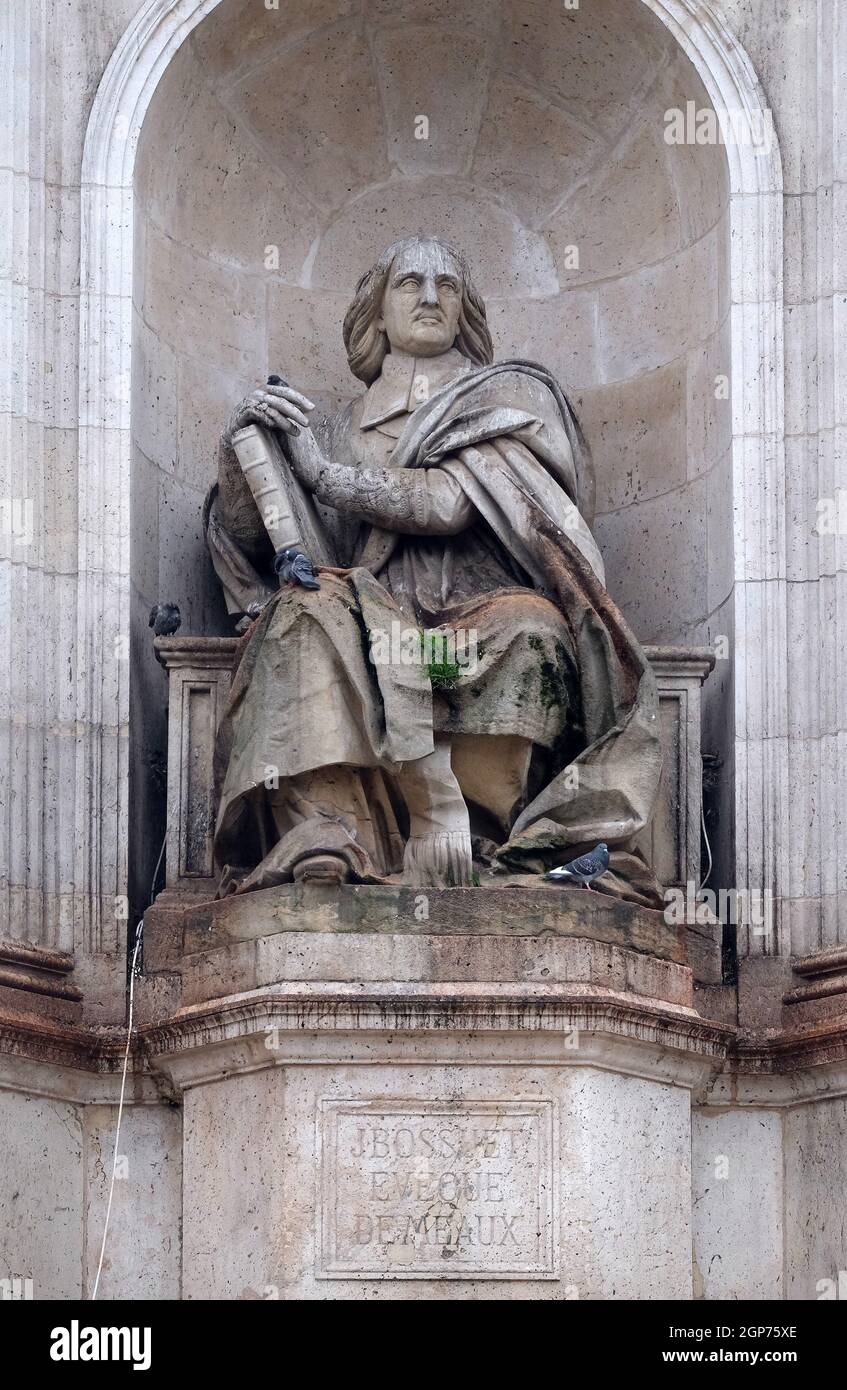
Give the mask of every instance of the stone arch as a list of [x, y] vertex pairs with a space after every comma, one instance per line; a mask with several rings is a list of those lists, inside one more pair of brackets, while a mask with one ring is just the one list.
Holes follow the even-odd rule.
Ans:
[[[79, 944], [89, 953], [116, 949], [114, 897], [127, 891], [128, 793], [130, 448], [134, 164], [140, 131], [158, 81], [187, 36], [223, 0], [147, 0], [133, 20], [111, 58], [94, 101], [86, 135], [81, 182], [82, 222], [80, 321], [79, 471], [79, 568], [77, 718], [83, 745], [77, 773], [76, 919]], [[744, 139], [726, 144], [730, 183], [731, 352], [733, 381], [732, 458], [735, 547], [736, 690], [734, 715], [736, 756], [736, 884], [781, 892], [777, 837], [787, 794], [784, 694], [786, 690], [782, 321], [782, 172], [775, 138], [763, 150]], [[756, 131], [768, 120], [763, 95], [750, 61], [725, 23], [704, 0], [642, 0], [673, 36], [698, 73], [716, 110]]]

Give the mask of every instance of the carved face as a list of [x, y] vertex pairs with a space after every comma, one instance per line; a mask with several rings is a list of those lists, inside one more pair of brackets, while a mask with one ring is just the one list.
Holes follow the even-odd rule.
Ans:
[[387, 336], [392, 349], [423, 357], [438, 356], [451, 348], [457, 335], [462, 296], [462, 279], [460, 267], [449, 253], [435, 242], [421, 241], [413, 244], [399, 254], [392, 264], [377, 325]]

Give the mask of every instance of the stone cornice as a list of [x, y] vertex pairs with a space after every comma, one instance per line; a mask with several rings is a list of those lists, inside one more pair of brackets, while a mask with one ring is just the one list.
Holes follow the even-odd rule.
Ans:
[[834, 1062], [847, 1063], [847, 1014], [825, 1021], [775, 1033], [763, 1039], [752, 1037], [739, 1040], [734, 1054], [740, 1065], [739, 1069], [747, 1073], [758, 1074], [793, 1073], [812, 1066], [818, 1066]]
[[0, 985], [7, 987], [71, 1002], [81, 1002], [83, 992], [73, 983], [65, 978], [73, 971], [74, 959], [71, 953], [13, 940], [0, 940]]
[[21, 1057], [61, 1067], [74, 1068], [94, 1073], [114, 1073], [121, 1067], [126, 1041], [126, 1032], [118, 1028], [103, 1029], [65, 1023], [39, 1015], [0, 1007], [0, 1055]]
[[[306, 982], [283, 989], [258, 990], [183, 1009], [170, 1020], [136, 1029], [129, 1065], [139, 1100], [241, 1070], [251, 1070], [288, 1061], [304, 1064], [343, 1060], [350, 1033], [372, 1035], [368, 1060], [444, 1061], [451, 1058], [508, 1065], [511, 1038], [533, 1033], [533, 1063], [603, 1067], [693, 1088], [705, 1104], [788, 1105], [847, 1092], [847, 1018], [765, 1036], [737, 1038], [732, 1026], [703, 1018], [687, 1008], [587, 985], [485, 984], [344, 985]], [[120, 1028], [86, 1028], [3, 1008], [0, 1017], [0, 1085], [13, 1085], [23, 1066], [63, 1072], [61, 1085], [45, 1079], [34, 1088], [47, 1093], [89, 1095], [92, 1084], [111, 1099], [123, 1062], [126, 1035]]]
[[144, 1028], [140, 1038], [152, 1070], [163, 1070], [177, 1088], [201, 1083], [236, 1070], [252, 1070], [283, 1062], [306, 1064], [342, 1059], [349, 1034], [372, 1034], [373, 1041], [360, 1063], [392, 1059], [414, 1065], [450, 1060], [508, 1064], [515, 1036], [533, 1033], [532, 1065], [594, 1065], [693, 1087], [722, 1067], [733, 1029], [702, 1019], [691, 1010], [587, 985], [457, 985], [355, 986], [315, 984], [269, 991], [260, 990], [185, 1009], [168, 1022]]
[[166, 1051], [250, 1031], [259, 1021], [272, 1018], [270, 1025], [286, 1030], [415, 1032], [430, 1031], [505, 1033], [533, 1031], [571, 1032], [574, 1028], [606, 1029], [629, 1036], [666, 1040], [666, 1046], [691, 1045], [711, 1055], [722, 1054], [735, 1029], [703, 1019], [691, 1009], [579, 983], [560, 985], [497, 983], [354, 985], [317, 982], [279, 989], [251, 991], [208, 1004], [184, 1007], [172, 1020], [145, 1028], [143, 1035], [147, 1051]]

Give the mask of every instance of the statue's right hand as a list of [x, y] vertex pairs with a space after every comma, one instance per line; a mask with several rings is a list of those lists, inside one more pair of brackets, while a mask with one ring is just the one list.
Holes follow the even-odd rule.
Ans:
[[232, 412], [224, 433], [225, 440], [231, 443], [232, 437], [237, 431], [253, 423], [295, 435], [309, 426], [308, 412], [314, 409], [314, 403], [288, 385], [260, 385], [241, 401]]

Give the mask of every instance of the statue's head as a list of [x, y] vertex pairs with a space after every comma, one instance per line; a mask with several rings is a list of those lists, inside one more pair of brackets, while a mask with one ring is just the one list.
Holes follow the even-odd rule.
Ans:
[[391, 349], [423, 357], [439, 356], [454, 346], [476, 364], [485, 365], [493, 361], [493, 348], [487, 323], [484, 302], [472, 282], [466, 260], [460, 252], [438, 237], [418, 235], [393, 243], [361, 278], [344, 320], [343, 337], [352, 373], [369, 385], [380, 373], [384, 357]]

